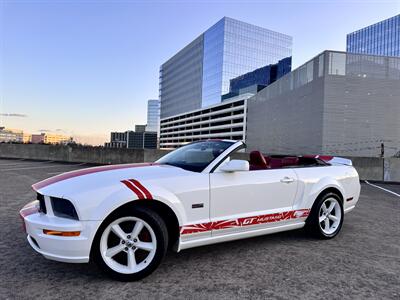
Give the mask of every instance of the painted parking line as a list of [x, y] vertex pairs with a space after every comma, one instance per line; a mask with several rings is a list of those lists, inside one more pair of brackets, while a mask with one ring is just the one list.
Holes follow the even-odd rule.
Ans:
[[79, 163], [81, 164], [65, 165], [52, 165], [46, 166], [32, 167], [28, 167], [16, 168], [0, 170], [3, 172], [6, 171], [12, 171], [27, 170], [38, 169], [53, 168], [60, 167], [58, 168], [67, 167], [73, 167], [80, 166], [85, 164], [87, 163]]
[[392, 194], [398, 197], [400, 197], [400, 194], [396, 193], [396, 192], [386, 189], [377, 185], [371, 183], [366, 180], [365, 179], [365, 183], [367, 183], [369, 185], [382, 190]]

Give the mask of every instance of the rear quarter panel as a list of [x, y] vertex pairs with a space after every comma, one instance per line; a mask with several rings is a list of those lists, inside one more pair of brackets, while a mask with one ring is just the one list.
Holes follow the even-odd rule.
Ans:
[[[298, 177], [298, 188], [295, 201], [294, 202], [294, 209], [311, 208], [318, 196], [327, 188], [336, 188], [342, 194], [344, 202], [344, 211], [349, 207], [354, 206], [358, 200], [360, 192], [360, 186], [358, 174], [354, 167], [345, 165], [334, 165], [332, 166], [324, 166], [305, 168], [296, 168], [294, 169]], [[347, 201], [345, 200], [352, 198], [352, 200]]]

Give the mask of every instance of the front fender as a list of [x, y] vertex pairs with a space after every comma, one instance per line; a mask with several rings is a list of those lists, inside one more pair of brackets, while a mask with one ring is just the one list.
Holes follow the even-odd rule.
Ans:
[[[98, 190], [81, 193], [75, 197], [73, 195], [70, 197], [79, 211], [78, 214], [80, 214], [84, 220], [90, 220], [103, 221], [110, 213], [127, 203], [138, 200], [138, 196], [129, 189], [122, 183], [119, 182], [110, 186], [99, 188]], [[167, 205], [173, 211], [176, 216], [180, 226], [186, 221], [186, 215], [182, 203], [173, 193], [158, 186], [146, 184], [146, 188], [150, 191], [153, 199], [152, 200], [146, 199], [140, 201], [159, 201]]]

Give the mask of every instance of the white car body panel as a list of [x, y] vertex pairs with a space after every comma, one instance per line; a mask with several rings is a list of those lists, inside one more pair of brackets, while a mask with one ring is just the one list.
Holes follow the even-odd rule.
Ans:
[[[338, 163], [326, 166], [273, 169], [253, 171], [222, 172], [220, 166], [229, 160], [229, 154], [243, 145], [243, 142], [236, 142], [222, 153], [200, 173], [188, 171], [173, 166], [153, 164], [136, 164], [93, 168], [70, 172], [48, 179], [33, 186], [36, 191], [44, 196], [48, 214], [38, 212], [23, 216], [29, 242], [35, 250], [50, 259], [68, 262], [89, 262], [91, 245], [98, 228], [110, 213], [127, 203], [133, 204], [137, 201], [159, 201], [167, 205], [177, 217], [180, 233], [176, 247], [177, 251], [188, 248], [282, 231], [303, 227], [312, 206], [319, 194], [328, 188], [334, 188], [342, 194], [345, 213], [353, 209], [359, 198], [360, 188], [358, 174], [352, 166]], [[79, 220], [71, 220], [54, 216], [50, 197], [67, 198], [76, 209]], [[43, 233], [43, 229], [66, 231], [81, 231], [80, 235], [76, 237], [50, 236]], [[132, 188], [132, 182], [123, 183], [130, 179], [136, 180]]]

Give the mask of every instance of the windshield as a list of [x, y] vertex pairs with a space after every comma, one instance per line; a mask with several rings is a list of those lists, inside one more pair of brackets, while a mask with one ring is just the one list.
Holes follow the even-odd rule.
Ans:
[[157, 163], [170, 165], [182, 168], [183, 169], [195, 172], [201, 172], [215, 159], [223, 152], [232, 145], [234, 144], [234, 142], [226, 141], [206, 141], [202, 142], [197, 142], [189, 144], [177, 149], [166, 155], [157, 161]]

